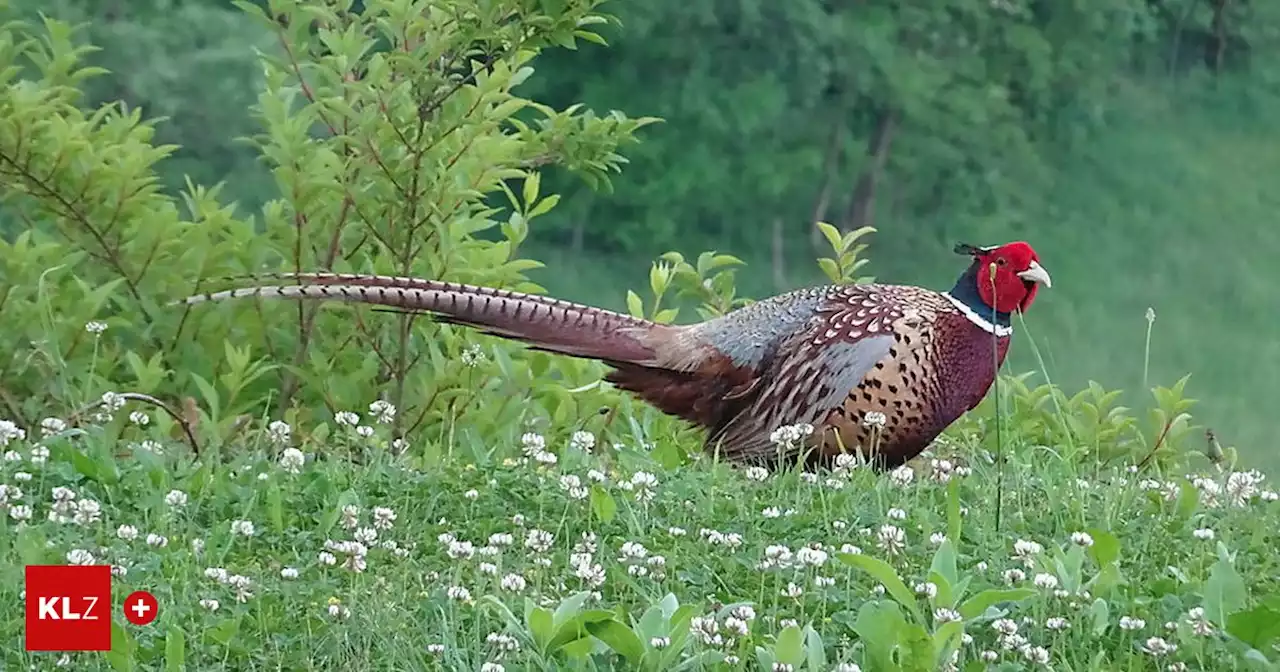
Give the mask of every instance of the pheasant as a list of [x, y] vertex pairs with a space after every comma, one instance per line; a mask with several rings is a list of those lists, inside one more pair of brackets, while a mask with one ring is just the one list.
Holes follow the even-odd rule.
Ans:
[[[325, 273], [276, 273], [282, 284], [241, 288], [188, 297], [186, 304], [245, 297], [334, 300], [378, 305], [406, 312], [432, 314], [438, 321], [471, 327], [488, 334], [523, 341], [534, 349], [601, 361], [612, 368], [605, 379], [667, 413], [706, 429], [705, 448], [741, 464], [776, 464], [804, 450], [806, 464], [830, 464], [839, 453], [859, 450], [878, 468], [895, 468], [919, 454], [946, 428], [983, 399], [1007, 353], [1012, 332], [1010, 315], [1030, 308], [1040, 286], [1051, 287], [1051, 279], [1031, 245], [1020, 241], [992, 247], [956, 246], [956, 253], [971, 257], [971, 262], [948, 293], [907, 285], [873, 284], [819, 286], [788, 292], [692, 325], [665, 325], [619, 313], [542, 296], [448, 282], [389, 276]], [[806, 424], [815, 430], [788, 451], [775, 446], [773, 434], [780, 426]]]

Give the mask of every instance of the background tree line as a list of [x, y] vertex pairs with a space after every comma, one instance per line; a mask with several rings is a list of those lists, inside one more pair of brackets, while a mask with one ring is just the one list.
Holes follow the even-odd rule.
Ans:
[[[665, 120], [638, 132], [642, 142], [621, 152], [630, 163], [608, 183], [584, 181], [559, 166], [547, 169], [543, 187], [565, 198], [531, 230], [528, 254], [552, 263], [534, 277], [563, 297], [620, 307], [625, 287], [643, 283], [648, 260], [669, 249], [730, 252], [772, 271], [744, 275], [740, 283], [754, 296], [817, 280], [812, 269], [817, 219], [847, 230], [874, 224], [870, 272], [885, 281], [948, 285], [956, 264], [946, 251], [959, 238], [985, 243], [1023, 237], [1036, 243], [1058, 283], [1029, 327], [1050, 370], [1072, 385], [1094, 377], [1114, 386], [1141, 387], [1144, 309], [1155, 305], [1158, 319], [1149, 375], [1166, 381], [1189, 369], [1196, 373], [1190, 391], [1206, 399], [1228, 437], [1237, 432], [1260, 449], [1269, 435], [1263, 407], [1280, 389], [1270, 372], [1280, 365], [1275, 319], [1258, 307], [1273, 304], [1271, 261], [1280, 250], [1272, 176], [1280, 169], [1280, 139], [1270, 122], [1280, 111], [1280, 4], [1255, 0], [877, 0], [853, 3], [826, 0], [615, 0], [604, 7], [620, 25], [599, 27], [610, 48], [581, 43], [576, 51], [554, 50], [540, 57], [521, 94], [561, 107], [572, 103]], [[269, 46], [273, 36], [226, 0], [57, 0], [24, 10], [87, 23], [86, 39], [102, 48], [90, 59], [110, 71], [88, 83], [89, 104], [118, 99], [172, 121], [159, 126], [158, 141], [182, 146], [160, 169], [167, 185], [226, 182], [220, 197], [251, 213], [274, 193], [273, 179], [244, 138], [260, 132], [250, 113], [261, 72], [253, 50]], [[1014, 364], [1033, 369], [1039, 358], [1020, 344]], [[575, 0], [529, 0], [546, 6]]]

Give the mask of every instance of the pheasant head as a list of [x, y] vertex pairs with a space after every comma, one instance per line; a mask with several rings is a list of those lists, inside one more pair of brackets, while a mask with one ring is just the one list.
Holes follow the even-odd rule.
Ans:
[[[957, 289], [980, 300], [985, 311], [994, 310], [999, 313], [1025, 312], [1033, 302], [1040, 286], [1051, 287], [1051, 278], [1047, 271], [1040, 265], [1038, 255], [1027, 242], [1017, 241], [997, 246], [981, 247], [965, 244], [956, 245], [955, 252], [973, 257], [973, 263], [958, 284]], [[971, 283], [968, 288], [959, 285]]]

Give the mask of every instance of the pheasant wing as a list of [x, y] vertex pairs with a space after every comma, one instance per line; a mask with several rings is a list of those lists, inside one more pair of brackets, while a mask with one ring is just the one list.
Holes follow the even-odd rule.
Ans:
[[709, 447], [718, 444], [724, 454], [749, 460], [762, 458], [772, 454], [771, 435], [778, 426], [802, 423], [817, 424], [836, 408], [874, 366], [889, 355], [896, 339], [894, 331], [917, 316], [915, 312], [888, 287], [871, 285], [854, 285], [839, 288], [823, 302], [809, 321], [781, 342], [774, 357], [761, 369], [753, 400], [707, 439]]

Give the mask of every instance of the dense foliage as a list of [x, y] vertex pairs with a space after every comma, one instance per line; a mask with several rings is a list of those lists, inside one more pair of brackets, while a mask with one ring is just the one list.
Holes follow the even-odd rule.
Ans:
[[[562, 111], [573, 104], [663, 118], [625, 147], [627, 177], [602, 184], [569, 164], [543, 165], [543, 191], [564, 196], [556, 208], [539, 213], [516, 255], [553, 262], [550, 269], [521, 269], [556, 295], [623, 309], [626, 288], [644, 281], [647, 260], [673, 248], [690, 255], [709, 248], [744, 258], [758, 271], [741, 276], [742, 293], [755, 296], [822, 279], [809, 259], [824, 243], [812, 223], [825, 218], [847, 232], [874, 223], [875, 265], [865, 271], [887, 281], [946, 287], [954, 274], [947, 250], [960, 238], [984, 243], [1025, 237], [1037, 244], [1058, 282], [1023, 333], [1036, 334], [1053, 379], [1076, 388], [1094, 380], [1126, 390], [1125, 403], [1137, 404], [1151, 374], [1168, 380], [1191, 370], [1209, 422], [1257, 464], [1273, 464], [1266, 400], [1280, 396], [1280, 353], [1268, 313], [1280, 240], [1272, 215], [1280, 205], [1270, 176], [1280, 170], [1273, 120], [1280, 111], [1280, 4], [1210, 0], [861, 2], [846, 6], [817, 0], [771, 3], [754, 0], [615, 0], [602, 8], [618, 19], [590, 26], [609, 46], [583, 40], [540, 56], [537, 69], [516, 91]], [[256, 54], [280, 50], [279, 30], [223, 0], [54, 0], [14, 4], [14, 14], [38, 21], [37, 12], [85, 26], [71, 39], [100, 47], [83, 61], [108, 71], [79, 83], [88, 108], [122, 99], [154, 124], [155, 143], [174, 146], [151, 168], [168, 193], [225, 180], [204, 206], [261, 229], [274, 226], [260, 210], [282, 194], [276, 159], [261, 160], [259, 91], [272, 85]], [[9, 239], [28, 224], [18, 213], [0, 207], [0, 233]], [[1143, 347], [1143, 315], [1152, 306], [1160, 316], [1149, 353]], [[1010, 357], [1019, 370], [1041, 365], [1019, 341]], [[580, 11], [580, 3], [533, 3], [540, 12]], [[345, 215], [317, 210], [310, 227], [329, 227]], [[484, 205], [506, 209], [508, 198], [500, 190], [487, 193]], [[494, 226], [478, 235], [493, 242], [504, 235]], [[541, 114], [527, 107], [515, 117], [534, 120]], [[454, 3], [419, 2], [410, 6], [445, 8]], [[477, 42], [473, 56], [495, 47]]]
[[[514, 93], [546, 48], [598, 42], [596, 1], [380, 0], [353, 8], [280, 0], [219, 23], [224, 8], [198, 2], [164, 6], [225, 36], [225, 59], [258, 80], [252, 94], [195, 90], [172, 99], [176, 123], [160, 128], [110, 87], [142, 73], [103, 74], [75, 30], [56, 19], [0, 27], [0, 203], [17, 228], [0, 241], [0, 340], [15, 345], [0, 362], [0, 595], [16, 603], [23, 563], [112, 563], [121, 596], [133, 585], [157, 592], [165, 611], [153, 627], [118, 627], [113, 652], [74, 660], [88, 668], [279, 667], [605, 668], [918, 669], [1133, 668], [1143, 666], [1271, 669], [1277, 635], [1275, 492], [1192, 418], [1185, 377], [1164, 388], [1147, 375], [1133, 409], [1097, 383], [1071, 395], [1028, 374], [1004, 376], [994, 394], [941, 438], [919, 464], [886, 476], [851, 464], [823, 474], [734, 470], [700, 455], [687, 428], [602, 384], [599, 365], [539, 353], [411, 316], [312, 304], [242, 302], [190, 308], [169, 303], [234, 275], [330, 269], [415, 275], [538, 291], [527, 276], [539, 263], [517, 255], [531, 228], [563, 207], [543, 186], [566, 175], [606, 190], [650, 119], [589, 110]], [[620, 298], [631, 312], [664, 322], [722, 313], [746, 302], [741, 261], [730, 254], [668, 252], [649, 268], [647, 288]], [[889, 95], [888, 119], [904, 128], [937, 122], [941, 97], [895, 90], [914, 77], [904, 44], [940, 60], [949, 46], [921, 15], [916, 33], [867, 35], [845, 93], [874, 130], [873, 101]], [[166, 173], [174, 155], [213, 171], [199, 144], [177, 150], [163, 134], [216, 133], [238, 171], [264, 171], [252, 198]], [[815, 228], [824, 257], [815, 268], [833, 282], [866, 282], [867, 212]], [[953, 139], [986, 172], [1038, 146], [1035, 134]], [[938, 197], [972, 205], [1011, 193], [1008, 185], [942, 170]], [[227, 104], [250, 108], [251, 161], [202, 115]], [[992, 133], [1020, 114], [1048, 131], [1066, 122], [1030, 114], [1035, 97], [998, 104], [1006, 117], [956, 117]], [[776, 17], [837, 33], [842, 23], [799, 4]], [[86, 32], [118, 47], [144, 38], [108, 21]], [[1030, 76], [999, 73], [987, 53], [971, 67], [1007, 87]], [[981, 82], [946, 73], [960, 106]], [[1100, 82], [1067, 75], [1080, 64], [1043, 71], [1089, 91]], [[193, 84], [181, 75], [133, 82], [141, 89]], [[13, 646], [3, 655], [6, 669], [35, 662]], [[0, 629], [13, 642], [22, 627], [12, 611]], [[1245, 67], [1225, 45], [1216, 67]], [[761, 187], [762, 199], [785, 196], [783, 181]], [[239, 52], [247, 35], [260, 37], [254, 58]], [[912, 152], [876, 167], [890, 176]], [[709, 146], [683, 138], [692, 160]], [[840, 36], [809, 41], [820, 52]]]

